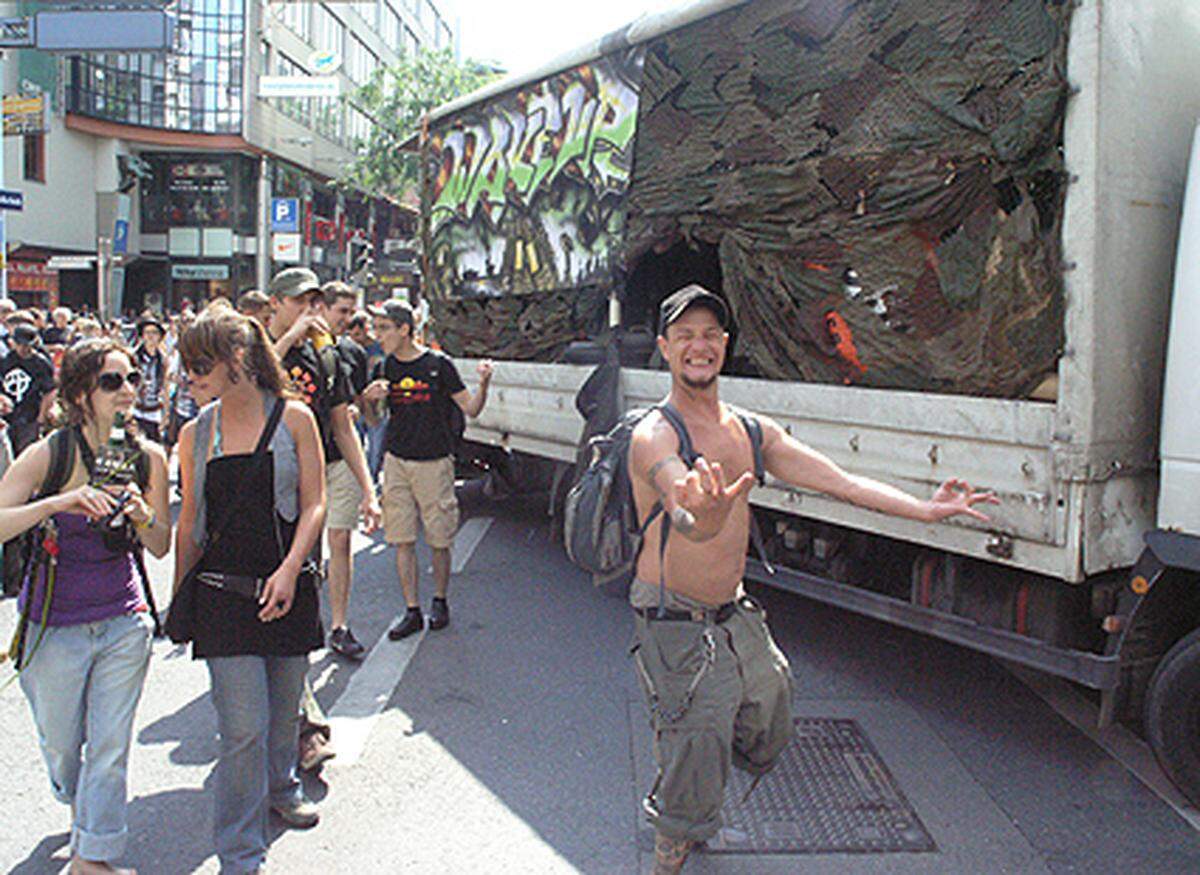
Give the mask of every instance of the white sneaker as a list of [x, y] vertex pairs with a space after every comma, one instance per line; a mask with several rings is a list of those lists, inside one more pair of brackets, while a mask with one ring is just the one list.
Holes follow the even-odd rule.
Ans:
[[319, 822], [319, 810], [317, 805], [306, 797], [301, 797], [298, 801], [286, 806], [271, 805], [272, 810], [286, 823], [297, 828], [311, 828]]

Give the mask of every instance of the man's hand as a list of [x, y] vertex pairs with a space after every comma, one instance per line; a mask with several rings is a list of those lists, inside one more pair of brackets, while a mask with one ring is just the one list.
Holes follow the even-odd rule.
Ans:
[[477, 371], [481, 384], [486, 385], [490, 382], [494, 373], [494, 362], [488, 358], [479, 362], [477, 366]]
[[937, 522], [952, 516], [962, 514], [987, 523], [990, 518], [973, 508], [976, 503], [999, 504], [1000, 502], [993, 492], [973, 491], [967, 482], [956, 478], [950, 478], [941, 484], [928, 504], [932, 521]]
[[696, 541], [710, 538], [720, 531], [735, 503], [752, 489], [755, 480], [753, 472], [746, 472], [731, 485], [727, 485], [721, 465], [715, 462], [710, 464], [701, 456], [696, 461], [695, 466], [682, 478], [674, 482], [673, 486], [676, 508], [672, 515], [672, 524], [686, 536], [691, 535]]
[[373, 381], [364, 388], [361, 397], [366, 401], [372, 403], [376, 403], [387, 396], [389, 389], [389, 382], [385, 379], [380, 378]]
[[364, 534], [370, 534], [377, 530], [382, 525], [382, 511], [373, 490], [364, 495], [359, 507], [359, 512], [363, 520], [363, 530]]
[[289, 349], [303, 341], [311, 329], [315, 328], [327, 334], [332, 334], [325, 319], [315, 312], [307, 312], [300, 315], [286, 333], [277, 342]]

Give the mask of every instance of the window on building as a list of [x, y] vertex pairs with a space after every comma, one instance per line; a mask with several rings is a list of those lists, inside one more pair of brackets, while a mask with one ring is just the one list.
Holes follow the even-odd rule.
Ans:
[[[283, 114], [300, 122], [307, 126], [311, 125], [311, 118], [310, 105], [313, 101], [306, 98], [272, 98], [270, 102]], [[274, 75], [292, 77], [302, 77], [310, 75], [308, 70], [278, 50], [275, 55]]]
[[345, 53], [345, 47], [346, 27], [342, 19], [324, 4], [317, 4], [312, 7], [313, 23], [313, 44], [318, 49], [335, 51], [342, 57]]
[[366, 83], [375, 69], [379, 66], [379, 59], [362, 41], [352, 34], [348, 40], [347, 73], [356, 84], [361, 85]]
[[42, 183], [46, 183], [46, 160], [45, 135], [40, 133], [24, 135], [23, 152], [23, 180]]
[[381, 29], [381, 35], [388, 46], [401, 53], [406, 53], [402, 39], [403, 29], [401, 14], [393, 4], [400, 0], [387, 0], [382, 8], [383, 23]]
[[[99, 54], [71, 57], [69, 69], [68, 111], [128, 124], [212, 133], [240, 133], [242, 118], [242, 77], [245, 27], [244, 0], [177, 0], [177, 23], [180, 51], [167, 55], [143, 54]], [[264, 63], [269, 49], [265, 42], [259, 44]]]

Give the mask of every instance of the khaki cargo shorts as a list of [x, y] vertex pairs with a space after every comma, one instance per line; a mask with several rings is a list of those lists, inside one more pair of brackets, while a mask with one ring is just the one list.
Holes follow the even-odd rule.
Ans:
[[749, 596], [741, 596], [734, 614], [722, 623], [649, 619], [635, 614], [635, 637], [632, 653], [638, 678], [650, 707], [657, 777], [643, 804], [654, 829], [673, 839], [702, 842], [714, 835], [721, 826], [720, 812], [732, 764], [757, 776], [770, 770], [792, 737], [794, 729], [791, 711], [792, 683], [789, 663], [770, 636], [763, 609]]
[[326, 527], [335, 530], [352, 530], [357, 527], [359, 516], [359, 509], [362, 499], [362, 492], [346, 460], [338, 460], [326, 465]]
[[451, 547], [458, 525], [459, 511], [454, 489], [454, 463], [451, 457], [433, 460], [403, 460], [387, 452], [384, 463], [384, 486], [382, 503], [385, 539], [388, 544], [408, 544], [416, 542], [418, 517], [424, 528], [426, 543], [434, 549]]

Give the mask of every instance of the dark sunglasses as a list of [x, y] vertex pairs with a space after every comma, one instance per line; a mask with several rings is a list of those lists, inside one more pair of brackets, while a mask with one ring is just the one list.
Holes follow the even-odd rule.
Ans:
[[204, 377], [210, 374], [215, 366], [215, 361], [204, 358], [197, 359], [184, 362], [184, 367], [189, 374], [199, 377]]
[[98, 385], [101, 390], [111, 393], [120, 390], [124, 383], [135, 389], [140, 385], [142, 378], [140, 371], [135, 370], [123, 375], [116, 372], [105, 372], [100, 374], [98, 378]]

